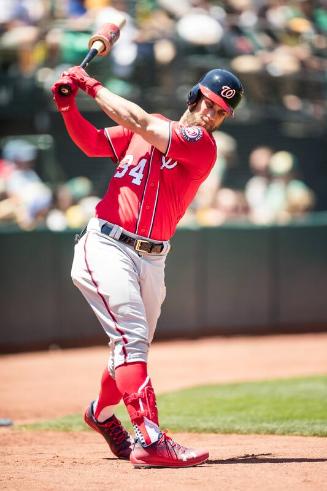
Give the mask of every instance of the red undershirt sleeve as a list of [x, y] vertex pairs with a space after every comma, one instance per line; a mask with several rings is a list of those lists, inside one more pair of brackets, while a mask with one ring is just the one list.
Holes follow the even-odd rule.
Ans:
[[76, 145], [89, 157], [113, 157], [115, 160], [115, 155], [111, 146], [110, 145], [103, 129], [99, 130], [83, 117], [79, 111], [75, 104], [68, 112], [61, 112], [68, 134]]

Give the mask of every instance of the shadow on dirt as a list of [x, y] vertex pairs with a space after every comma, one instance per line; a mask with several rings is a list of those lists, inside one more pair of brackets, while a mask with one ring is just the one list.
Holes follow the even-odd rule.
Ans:
[[210, 459], [207, 461], [205, 465], [226, 464], [272, 464], [289, 463], [322, 462], [327, 462], [327, 458], [309, 458], [275, 457], [271, 453], [267, 454], [247, 454], [243, 456], [234, 457], [227, 459], [218, 459], [214, 460]]

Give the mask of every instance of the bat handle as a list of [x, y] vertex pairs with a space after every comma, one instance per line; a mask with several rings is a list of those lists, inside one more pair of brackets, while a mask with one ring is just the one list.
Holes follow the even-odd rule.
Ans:
[[[91, 48], [82, 62], [81, 61], [80, 67], [84, 69], [86, 68], [93, 58], [95, 58], [101, 49], [101, 48], [100, 44], [99, 47], [95, 47]], [[58, 90], [61, 95], [66, 96], [70, 95], [71, 93], [71, 89], [70, 85], [66, 84], [64, 84], [60, 86], [59, 90]], [[102, 41], [101, 43], [100, 41], [101, 45], [103, 45]]]
[[85, 69], [92, 60], [92, 59], [96, 57], [100, 50], [96, 47], [92, 47], [87, 54], [83, 61], [81, 62], [80, 67], [84, 69]]

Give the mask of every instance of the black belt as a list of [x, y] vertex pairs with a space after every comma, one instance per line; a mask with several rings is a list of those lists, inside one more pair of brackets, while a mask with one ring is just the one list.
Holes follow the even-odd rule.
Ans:
[[[133, 247], [137, 252], [145, 252], [151, 254], [158, 254], [162, 252], [164, 248], [164, 243], [155, 243], [145, 239], [136, 239], [122, 232], [118, 239], [113, 238], [126, 244]], [[101, 228], [101, 233], [109, 236], [113, 229], [113, 227], [105, 223]], [[75, 243], [84, 235], [88, 228], [84, 228], [81, 233], [75, 236]]]
[[[145, 239], [136, 239], [122, 232], [117, 240], [122, 242], [128, 245], [133, 247], [137, 252], [145, 252], [151, 254], [158, 254], [162, 252], [164, 248], [164, 243], [155, 243]], [[113, 229], [113, 227], [107, 224], [103, 224], [101, 228], [101, 233], [109, 236]]]

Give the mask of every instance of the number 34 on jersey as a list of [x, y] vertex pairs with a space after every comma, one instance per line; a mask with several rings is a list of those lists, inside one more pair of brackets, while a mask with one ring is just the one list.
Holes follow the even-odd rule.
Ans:
[[[131, 181], [133, 184], [140, 185], [144, 176], [144, 171], [149, 159], [143, 158], [134, 166], [134, 156], [130, 154], [125, 156], [123, 160], [121, 161], [118, 169], [113, 177], [117, 178], [121, 178], [127, 174], [127, 175], [131, 176]], [[169, 169], [173, 169], [177, 164], [176, 160], [173, 163], [171, 158], [167, 159], [162, 155], [162, 162], [161, 169], [165, 168]]]

